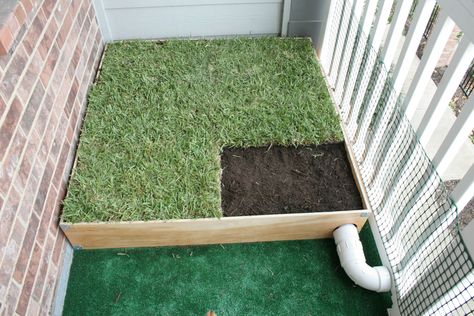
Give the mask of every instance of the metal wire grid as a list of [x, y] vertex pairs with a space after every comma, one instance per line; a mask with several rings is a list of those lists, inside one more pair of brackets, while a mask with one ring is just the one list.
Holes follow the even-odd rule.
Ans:
[[[381, 237], [392, 269], [399, 308], [403, 315], [415, 315], [474, 314], [474, 276], [473, 261], [468, 253], [456, 224], [458, 213], [456, 206], [450, 198], [442, 181], [420, 143], [410, 123], [403, 113], [400, 99], [393, 90], [391, 76], [377, 54], [370, 45], [363, 45], [371, 39], [360, 32], [359, 23], [350, 23], [347, 34], [341, 34], [341, 26], [338, 31], [338, 38], [347, 42], [349, 36], [356, 36], [351, 55], [350, 68], [344, 78], [339, 78], [340, 71], [333, 72], [332, 83], [344, 80], [344, 89], [356, 77], [353, 91], [344, 90], [342, 97], [338, 98], [342, 119], [346, 127], [348, 137], [355, 154], [367, 191]], [[341, 22], [336, 19], [333, 23], [341, 23], [344, 15], [337, 10], [349, 10], [349, 4], [336, 7], [336, 15], [341, 17]], [[333, 57], [330, 69], [337, 69], [335, 65], [338, 61]], [[356, 98], [358, 92], [364, 93], [364, 99]], [[368, 83], [366, 92], [358, 90]], [[355, 69], [360, 69], [356, 74], [351, 72]]]

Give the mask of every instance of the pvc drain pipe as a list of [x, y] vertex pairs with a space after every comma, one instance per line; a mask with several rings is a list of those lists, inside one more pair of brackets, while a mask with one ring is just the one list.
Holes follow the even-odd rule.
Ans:
[[384, 266], [380, 266], [372, 267], [367, 264], [364, 254], [363, 249], [356, 226], [352, 224], [346, 224], [337, 228], [333, 233], [334, 238], [337, 246], [337, 252], [342, 266], [348, 276], [358, 285], [369, 290], [380, 292], [390, 291], [391, 287], [391, 278], [388, 269]]

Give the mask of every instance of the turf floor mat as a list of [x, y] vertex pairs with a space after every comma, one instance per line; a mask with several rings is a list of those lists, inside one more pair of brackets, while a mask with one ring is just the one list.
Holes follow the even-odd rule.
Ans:
[[[75, 251], [67, 292], [64, 315], [205, 315], [208, 310], [215, 310], [218, 316], [227, 315], [384, 315], [391, 304], [389, 295], [371, 292], [354, 285], [340, 266], [333, 239], [317, 240], [205, 246], [195, 247], [172, 247], [137, 249], [85, 250]], [[364, 227], [361, 236], [369, 265], [380, 264], [370, 229]]]

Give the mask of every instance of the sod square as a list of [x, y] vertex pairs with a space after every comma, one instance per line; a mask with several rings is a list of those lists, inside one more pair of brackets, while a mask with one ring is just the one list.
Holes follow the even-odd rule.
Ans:
[[242, 147], [315, 145], [342, 141], [343, 137], [338, 116], [333, 105], [309, 39], [253, 38], [210, 40], [130, 41], [108, 44], [98, 79], [89, 94], [88, 106], [77, 154], [77, 162], [64, 203], [62, 220], [69, 223], [90, 222], [137, 221], [221, 217], [221, 176], [220, 155], [224, 147]]

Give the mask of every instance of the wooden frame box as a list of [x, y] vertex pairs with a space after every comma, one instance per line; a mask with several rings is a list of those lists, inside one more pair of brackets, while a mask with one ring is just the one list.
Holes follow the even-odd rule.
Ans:
[[152, 221], [116, 222], [68, 223], [61, 221], [59, 225], [72, 245], [78, 249], [117, 248], [192, 245], [236, 243], [331, 238], [334, 230], [341, 225], [351, 223], [356, 225], [359, 230], [363, 227], [370, 213], [366, 191], [362, 183], [360, 174], [351, 149], [346, 143], [346, 151], [352, 170], [353, 175], [362, 199], [364, 209], [358, 210], [306, 213], [228, 217], [216, 218], [165, 220]]

